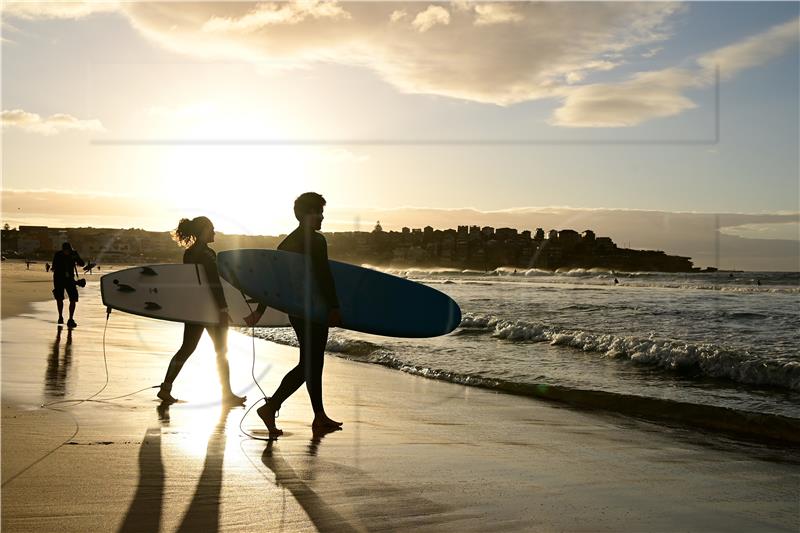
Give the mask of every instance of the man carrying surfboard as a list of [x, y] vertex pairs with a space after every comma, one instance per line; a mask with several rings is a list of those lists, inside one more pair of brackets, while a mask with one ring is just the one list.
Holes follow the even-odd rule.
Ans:
[[[294, 213], [299, 223], [298, 227], [281, 242], [277, 249], [306, 255], [309, 259], [306, 263], [306, 275], [309, 281], [313, 280], [319, 288], [328, 310], [327, 324], [312, 323], [310, 316], [290, 316], [290, 321], [296, 333], [300, 349], [298, 365], [286, 374], [277, 390], [257, 412], [273, 437], [283, 433], [275, 425], [275, 415], [283, 402], [305, 382], [315, 415], [312, 427], [316, 429], [337, 429], [343, 424], [329, 418], [324, 411], [322, 395], [322, 372], [329, 327], [341, 326], [341, 318], [335, 286], [328, 261], [327, 243], [323, 235], [317, 232], [321, 229], [325, 199], [317, 193], [308, 192], [300, 195], [294, 202]], [[260, 303], [258, 308], [244, 320], [250, 325], [257, 323], [267, 306]], [[311, 312], [307, 309], [306, 315]]]

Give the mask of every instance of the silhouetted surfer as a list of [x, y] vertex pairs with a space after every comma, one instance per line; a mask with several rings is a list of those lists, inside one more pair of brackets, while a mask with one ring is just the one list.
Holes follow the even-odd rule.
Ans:
[[[299, 363], [283, 379], [277, 391], [257, 411], [272, 435], [283, 434], [275, 425], [275, 414], [280, 408], [282, 403], [305, 382], [315, 415], [312, 428], [339, 428], [343, 423], [330, 419], [324, 411], [322, 395], [322, 375], [325, 349], [329, 327], [339, 326], [341, 322], [338, 299], [328, 261], [327, 244], [323, 235], [317, 232], [321, 227], [326, 200], [317, 193], [309, 192], [301, 195], [294, 201], [294, 212], [300, 225], [278, 246], [279, 250], [301, 253], [309, 257], [307, 275], [312, 276], [324, 298], [329, 311], [327, 324], [316, 324], [306, 317], [290, 316], [290, 321], [296, 333], [300, 348]], [[260, 303], [258, 308], [244, 320], [251, 325], [257, 323], [267, 307]]]
[[79, 297], [75, 277], [76, 264], [82, 267], [85, 263], [71, 246], [69, 242], [62, 243], [62, 250], [56, 253], [53, 258], [51, 270], [53, 274], [53, 283], [54, 287], [52, 292], [57, 303], [58, 315], [58, 324], [63, 324], [63, 308], [64, 292], [66, 291], [69, 301], [69, 318], [66, 325], [70, 328], [74, 328], [78, 326], [74, 319], [74, 313]]
[[227, 404], [243, 404], [246, 398], [235, 395], [231, 389], [229, 365], [226, 357], [227, 347], [227, 332], [230, 321], [227, 305], [218, 272], [216, 261], [216, 254], [207, 244], [213, 242], [215, 235], [213, 224], [207, 217], [202, 216], [191, 219], [181, 219], [174, 233], [175, 240], [182, 246], [188, 246], [183, 257], [183, 263], [203, 265], [212, 293], [219, 308], [219, 326], [207, 326], [196, 324], [185, 324], [182, 344], [171, 360], [163, 382], [157, 396], [165, 402], [172, 403], [177, 401], [171, 394], [172, 384], [186, 361], [196, 348], [202, 336], [204, 330], [207, 330], [214, 344], [220, 381], [223, 389], [223, 402]]

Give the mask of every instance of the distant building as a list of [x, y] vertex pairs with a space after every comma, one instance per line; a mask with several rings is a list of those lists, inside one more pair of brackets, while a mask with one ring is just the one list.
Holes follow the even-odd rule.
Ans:
[[486, 226], [481, 229], [481, 231], [483, 235], [486, 239], [490, 239], [494, 238], [494, 231], [495, 231], [493, 227]]
[[566, 229], [558, 232], [558, 239], [562, 246], [573, 246], [579, 243], [581, 238], [579, 233], [577, 231]]
[[512, 228], [498, 228], [495, 232], [495, 239], [499, 241], [506, 241], [511, 240], [517, 237], [517, 230]]

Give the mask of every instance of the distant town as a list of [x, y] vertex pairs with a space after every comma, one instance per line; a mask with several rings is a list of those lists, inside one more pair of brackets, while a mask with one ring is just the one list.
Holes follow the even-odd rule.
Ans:
[[[619, 248], [608, 236], [597, 237], [591, 229], [580, 233], [572, 229], [523, 231], [512, 228], [465, 226], [443, 230], [431, 227], [385, 231], [378, 222], [371, 232], [360, 231], [324, 233], [328, 242], [330, 258], [351, 263], [399, 267], [447, 267], [488, 271], [501, 267], [553, 270], [564, 268], [600, 268], [621, 271], [699, 272], [688, 257], [669, 255], [662, 251]], [[183, 251], [172, 238], [170, 232], [156, 232], [139, 229], [55, 228], [44, 226], [21, 226], [12, 228], [5, 224], [0, 242], [3, 258], [49, 261], [64, 241], [69, 241], [83, 258], [99, 264], [130, 264], [181, 262]], [[217, 251], [239, 248], [275, 248], [284, 236], [229, 235], [218, 232], [213, 246]]]

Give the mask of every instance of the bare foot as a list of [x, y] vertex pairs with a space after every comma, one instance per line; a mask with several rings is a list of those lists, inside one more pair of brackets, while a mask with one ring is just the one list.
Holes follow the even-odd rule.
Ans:
[[222, 401], [224, 405], [228, 405], [233, 406], [243, 405], [246, 401], [246, 396], [238, 396], [232, 393], [223, 395]]
[[163, 401], [168, 404], [176, 403], [178, 400], [171, 395], [170, 391], [163, 388], [161, 388], [157, 394], [157, 397]]
[[312, 424], [312, 428], [339, 428], [344, 424], [329, 418], [325, 413], [321, 413], [316, 415], [314, 420]]
[[268, 403], [257, 409], [257, 413], [264, 423], [269, 431], [270, 437], [275, 436], [282, 435], [283, 431], [276, 427], [275, 420], [275, 410], [272, 409]]

